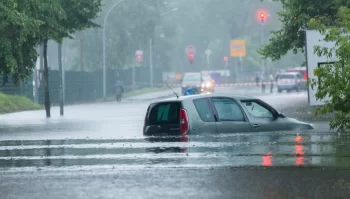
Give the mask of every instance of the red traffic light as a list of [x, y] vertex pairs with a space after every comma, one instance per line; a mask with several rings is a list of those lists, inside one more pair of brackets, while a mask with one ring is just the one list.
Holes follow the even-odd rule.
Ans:
[[260, 18], [264, 19], [265, 17], [265, 13], [260, 13]]
[[191, 60], [192, 61], [194, 57], [193, 55], [189, 55], [188, 57], [190, 61]]
[[224, 61], [227, 62], [228, 60], [227, 56], [224, 56]]

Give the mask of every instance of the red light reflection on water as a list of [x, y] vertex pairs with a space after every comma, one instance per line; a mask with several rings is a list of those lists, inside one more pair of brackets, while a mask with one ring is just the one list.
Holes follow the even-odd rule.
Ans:
[[301, 144], [303, 141], [303, 140], [302, 136], [297, 136], [295, 140], [296, 143], [295, 148], [295, 152], [296, 156], [295, 165], [304, 165], [304, 156], [305, 152], [303, 150], [303, 145]]
[[[181, 136], [180, 138], [180, 142], [189, 142], [189, 140], [188, 136]], [[184, 153], [188, 152], [188, 147], [183, 147], [180, 149], [182, 153]]]
[[262, 166], [272, 166], [272, 154], [273, 153], [269, 152], [264, 156], [262, 158]]

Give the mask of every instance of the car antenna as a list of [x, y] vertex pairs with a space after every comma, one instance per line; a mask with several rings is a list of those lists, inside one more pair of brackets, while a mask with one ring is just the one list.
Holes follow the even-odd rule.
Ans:
[[179, 98], [178, 94], [172, 89], [168, 83], [166, 83], [166, 84], [175, 95], [176, 95], [177, 99]]

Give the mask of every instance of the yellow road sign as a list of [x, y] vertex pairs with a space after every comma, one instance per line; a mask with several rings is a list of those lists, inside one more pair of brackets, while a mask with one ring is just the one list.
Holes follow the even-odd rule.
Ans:
[[230, 53], [231, 57], [241, 57], [246, 56], [246, 45], [245, 40], [230, 40]]

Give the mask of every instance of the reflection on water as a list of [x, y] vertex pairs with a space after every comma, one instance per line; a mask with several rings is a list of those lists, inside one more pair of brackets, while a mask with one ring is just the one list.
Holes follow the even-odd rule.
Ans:
[[320, 133], [284, 132], [282, 133], [255, 133], [194, 136], [164, 137], [141, 137], [130, 139], [98, 139], [54, 140], [0, 141], [0, 168], [45, 167], [90, 166], [102, 165], [123, 166], [189, 166], [193, 167], [200, 166], [282, 166], [333, 166], [350, 167], [350, 138], [349, 134]]

